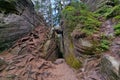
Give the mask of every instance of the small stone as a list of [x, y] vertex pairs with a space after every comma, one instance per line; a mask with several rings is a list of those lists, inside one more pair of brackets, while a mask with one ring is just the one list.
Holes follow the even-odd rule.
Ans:
[[15, 66], [11, 66], [13, 67], [9, 67], [8, 66], [7, 71], [12, 70], [16, 68]]
[[65, 62], [65, 60], [63, 59], [58, 59], [53, 63], [58, 65], [59, 64], [61, 64]]
[[119, 45], [120, 45], [120, 41], [117, 41], [116, 44]]

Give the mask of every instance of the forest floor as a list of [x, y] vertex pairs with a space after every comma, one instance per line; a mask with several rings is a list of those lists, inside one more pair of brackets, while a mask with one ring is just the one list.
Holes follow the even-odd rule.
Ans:
[[[50, 72], [56, 76], [52, 78], [51, 79], [49, 78], [48, 80], [78, 80], [76, 74], [75, 70], [74, 70], [67, 65], [64, 59], [57, 59], [55, 62], [56, 66], [55, 64], [55, 69], [50, 69]], [[44, 79], [46, 80], [48, 79]]]
[[42, 59], [38, 58], [40, 59], [33, 58], [35, 57], [31, 55], [26, 55], [18, 56], [18, 57], [10, 55], [9, 53], [5, 53], [4, 55], [0, 55], [0, 59], [2, 59], [6, 61], [7, 62], [9, 62], [9, 65], [5, 68], [7, 69], [4, 69], [5, 65], [0, 67], [2, 68], [1, 69], [5, 70], [1, 73], [0, 74], [0, 80], [7, 80], [6, 77], [9, 78], [6, 76], [13, 76], [15, 75], [18, 76], [13, 79], [11, 80], [35, 80], [33, 79], [38, 80], [78, 80], [77, 77], [76, 71], [69, 67], [66, 63], [64, 59], [58, 59], [54, 62], [53, 63], [50, 61], [46, 61]]
[[[43, 59], [34, 57], [34, 56], [30, 54], [17, 56], [13, 56], [7, 53], [3, 55], [2, 54], [0, 58], [3, 59], [7, 62], [9, 62], [9, 64], [6, 68], [1, 74], [0, 72], [0, 80], [7, 80], [6, 77], [6, 76], [10, 76], [11, 74], [11, 76], [16, 75], [17, 77], [11, 80], [94, 80], [92, 79], [97, 80], [101, 80], [99, 75], [98, 68], [99, 67], [97, 67], [100, 59], [96, 58], [97, 57], [88, 58], [83, 65], [85, 65], [78, 70], [76, 70], [70, 67], [67, 64], [64, 59], [57, 59], [55, 62], [47, 61]], [[4, 70], [4, 66], [1, 67], [1, 68], [3, 67]]]

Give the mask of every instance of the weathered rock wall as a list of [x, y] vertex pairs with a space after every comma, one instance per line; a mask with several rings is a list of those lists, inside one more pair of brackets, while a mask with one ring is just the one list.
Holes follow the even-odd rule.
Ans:
[[102, 76], [102, 78], [100, 79], [105, 80], [119, 80], [120, 78], [120, 72], [119, 74], [120, 68], [120, 64], [119, 60], [114, 57], [115, 56], [105, 55], [101, 60], [101, 67], [100, 72]]
[[37, 13], [35, 12], [33, 2], [32, 4], [31, 0], [15, 0], [14, 2], [14, 6], [17, 10], [18, 12], [17, 14], [11, 13], [6, 15], [1, 13], [0, 13], [1, 15], [0, 20], [1, 18], [0, 25], [0, 51], [4, 50], [6, 48], [10, 47], [13, 42], [14, 42], [18, 39], [24, 36], [28, 33], [35, 27], [39, 25], [43, 25], [44, 23], [43, 17], [39, 14], [35, 14]]
[[[79, 77], [81, 77], [80, 80], [94, 80], [92, 79], [99, 80], [118, 80], [120, 79], [119, 75], [120, 77], [119, 71], [120, 71], [119, 67], [120, 67], [119, 59], [120, 59], [119, 53], [120, 49], [119, 42], [119, 36], [115, 36], [114, 31], [114, 26], [116, 23], [115, 19], [105, 19], [104, 15], [103, 17], [94, 17], [96, 22], [94, 23], [90, 23], [90, 19], [86, 27], [84, 23], [86, 23], [88, 22], [86, 21], [91, 18], [81, 15], [85, 13], [81, 13], [78, 11], [71, 19], [71, 16], [65, 18], [63, 22], [62, 29], [63, 27], [64, 37], [65, 55], [66, 55], [65, 58], [70, 58], [71, 62], [72, 60], [75, 66], [76, 63], [73, 58], [72, 58], [68, 56], [72, 54], [75, 55], [75, 58], [80, 61], [82, 66], [81, 71]], [[84, 0], [83, 2], [90, 6], [90, 10], [95, 11], [98, 7], [97, 3], [98, 4], [102, 5], [105, 1], [101, 0]], [[100, 23], [101, 21], [101, 25], [97, 26], [96, 24], [97, 28], [96, 31], [91, 34], [89, 33], [92, 31], [91, 29], [94, 29], [93, 25], [89, 25], [97, 23], [97, 19]], [[77, 18], [78, 17], [85, 17], [80, 19], [82, 22], [80, 22], [76, 20], [76, 22], [78, 22], [76, 26], [73, 25], [75, 25], [74, 22], [75, 21], [74, 19], [76, 16], [77, 13]], [[70, 7], [66, 8], [66, 13], [68, 8], [68, 14], [70, 14], [69, 12], [72, 7]], [[90, 29], [87, 30], [87, 28], [85, 33], [84, 29], [85, 31], [85, 27]], [[72, 26], [69, 26], [69, 22], [71, 24], [73, 24]], [[69, 30], [72, 28], [71, 33]], [[84, 18], [88, 18], [85, 20], [84, 22]], [[88, 13], [89, 17], [90, 16], [89, 14], [91, 13]], [[96, 15], [94, 14], [93, 14], [94, 16]], [[100, 18], [100, 20], [98, 19]], [[73, 22], [72, 20], [73, 18]], [[74, 9], [73, 10], [74, 12]], [[83, 18], [83, 21], [82, 20]], [[92, 28], [89, 28], [90, 27]], [[89, 34], [86, 34], [87, 33]], [[66, 60], [67, 62], [67, 59]]]

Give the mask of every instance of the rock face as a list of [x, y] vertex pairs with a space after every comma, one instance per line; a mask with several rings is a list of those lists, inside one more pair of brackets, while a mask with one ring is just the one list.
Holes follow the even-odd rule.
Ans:
[[[10, 49], [3, 53], [3, 55], [0, 55], [1, 59], [0, 60], [0, 67], [1, 65], [0, 72], [0, 80], [13, 80], [17, 79], [24, 80], [43, 80], [41, 79], [45, 80], [45, 78], [48, 78], [48, 79], [55, 75], [49, 71], [47, 70], [50, 69], [50, 70], [54, 68], [54, 65], [50, 62], [53, 61], [55, 61], [58, 56], [59, 51], [58, 48], [57, 41], [55, 40], [55, 36], [50, 36], [55, 34], [49, 34], [50, 32], [48, 28], [44, 25], [42, 25], [37, 27], [33, 30], [33, 31], [24, 37], [16, 41], [16, 42]], [[46, 60], [50, 60], [50, 61], [46, 61]]]
[[50, 60], [55, 60], [58, 55], [55, 53], [58, 53], [58, 48], [57, 41], [53, 38], [55, 37], [50, 37], [51, 33], [50, 35], [48, 35], [49, 33], [49, 29], [43, 25], [43, 26], [36, 27], [34, 30], [25, 37], [22, 38], [17, 41], [15, 45], [14, 45], [9, 49], [9, 53], [13, 54], [14, 55], [18, 55], [29, 54], [33, 54], [37, 56], [38, 57], [45, 58], [43, 59]]
[[1, 13], [0, 14], [0, 51], [4, 50], [6, 48], [10, 47], [11, 45], [12, 44], [18, 39], [24, 36], [28, 33], [35, 27], [39, 25], [44, 24], [44, 21], [41, 15], [37, 14], [36, 13], [34, 10], [34, 6], [32, 2], [30, 1], [32, 0], [25, 0], [23, 1], [19, 0], [15, 0], [12, 5], [15, 5], [13, 6], [17, 9], [18, 13], [17, 14], [11, 13], [6, 15]]
[[112, 40], [111, 45], [109, 48], [109, 51], [105, 52], [103, 56], [102, 54], [102, 57], [100, 65], [101, 65], [100, 68], [100, 73], [102, 74], [102, 78], [100, 79], [105, 80], [119, 80], [120, 78], [120, 72], [119, 74], [120, 68], [120, 57], [119, 53], [120, 49], [119, 51], [120, 46], [119, 43], [120, 38], [115, 36], [114, 32], [113, 27], [116, 23], [112, 22], [112, 19], [111, 19], [107, 21], [102, 25], [101, 30], [106, 36], [112, 36], [116, 37]]
[[101, 71], [100, 69], [102, 76], [102, 78], [100, 79], [105, 80], [119, 80], [120, 78], [120, 72], [119, 74], [120, 68], [120, 61], [119, 63], [120, 60], [116, 59], [116, 57], [110, 55], [106, 55], [102, 58], [101, 65]]
[[[62, 25], [64, 36], [65, 55], [65, 58], [70, 58], [67, 56], [71, 54], [75, 55], [75, 58], [80, 61], [82, 66], [81, 67], [79, 72], [78, 73], [78, 78], [81, 80], [119, 80], [120, 78], [120, 57], [119, 53], [120, 49], [119, 40], [120, 40], [119, 36], [116, 37], [114, 33], [114, 25], [118, 22], [113, 20], [115, 19], [108, 19], [100, 20], [99, 22], [103, 23], [97, 27], [98, 29], [92, 35], [88, 34], [85, 33], [85, 31], [83, 32], [85, 25], [84, 23], [87, 23], [87, 20], [86, 20], [82, 22], [78, 22], [74, 27], [76, 20], [75, 22], [74, 18], [63, 17], [65, 18]], [[94, 1], [95, 0], [83, 0], [83, 2], [90, 6], [90, 10], [93, 11], [99, 8], [99, 5], [96, 5], [96, 3], [101, 5], [102, 3], [106, 3], [106, 2], [102, 0], [98, 0]], [[78, 14], [76, 13], [78, 16], [79, 14], [81, 15], [76, 17], [84, 17], [86, 18], [87, 14], [86, 16], [82, 15], [79, 12]], [[89, 23], [87, 25], [89, 24], [89, 26], [87, 26], [88, 29], [88, 27], [92, 26], [92, 30], [94, 25], [90, 25]], [[74, 24], [71, 26], [69, 26], [69, 21], [71, 21], [70, 24]], [[87, 32], [90, 32], [90, 28], [91, 29], [90, 27], [88, 31], [86, 29], [86, 33]], [[75, 65], [77, 63], [74, 63], [74, 59], [71, 59], [71, 62], [72, 60]], [[72, 29], [70, 33], [70, 31], [71, 27], [73, 30]], [[67, 12], [70, 14], [69, 11]], [[72, 16], [68, 16], [70, 17]], [[88, 17], [87, 19], [89, 19]], [[73, 21], [71, 20], [73, 19]], [[71, 10], [72, 12], [72, 9]], [[73, 10], [74, 12], [74, 9]], [[66, 60], [67, 62], [67, 59]]]
[[[17, 41], [15, 45], [12, 46], [9, 50], [5, 52], [1, 55], [0, 56], [0, 64], [1, 68], [0, 73], [0, 80], [14, 80], [18, 79], [22, 80], [62, 80], [77, 80], [76, 76], [73, 70], [66, 64], [64, 59], [60, 59], [55, 61], [55, 64], [52, 64], [54, 63], [50, 62], [55, 60], [58, 56], [58, 47], [57, 42], [55, 39], [54, 32], [52, 37], [51, 34], [49, 34], [49, 29], [43, 25], [38, 27], [37, 27], [30, 33], [25, 37], [22, 38]], [[51, 61], [47, 61], [45, 60], [52, 60]], [[70, 77], [67, 76], [69, 75]], [[43, 59], [41, 58], [45, 58]]]
[[[0, 72], [0, 80], [13, 80], [17, 79], [24, 80], [42, 80], [44, 76], [51, 76], [51, 74], [45, 70], [47, 70], [47, 68], [52, 68], [53, 66], [51, 65], [54, 65], [50, 62], [44, 61], [47, 60], [55, 61], [54, 60], [59, 57], [58, 56], [59, 50], [57, 41], [55, 37], [56, 37], [55, 33], [54, 32], [50, 34], [50, 28], [47, 27], [42, 16], [35, 13], [31, 0], [15, 0], [14, 4], [17, 10], [19, 11], [20, 15], [12, 14], [8, 14], [7, 16], [3, 16], [2, 19], [3, 20], [0, 25], [0, 46], [0, 50], [5, 48], [6, 47], [10, 47], [6, 45], [9, 45], [14, 42], [14, 45], [10, 46], [12, 47], [10, 48], [2, 53], [1, 52], [0, 59], [0, 67], [1, 65]], [[44, 69], [41, 68], [45, 67], [44, 68]], [[43, 60], [44, 58], [45, 60]]]
[[74, 48], [76, 54], [74, 55], [79, 56], [83, 56], [80, 54], [87, 55], [93, 55], [98, 53], [96, 49], [94, 48], [98, 46], [95, 45], [99, 44], [96, 42], [99, 41], [99, 37], [100, 38], [98, 34], [91, 36], [87, 36], [83, 33], [75, 29], [72, 33], [73, 40]]

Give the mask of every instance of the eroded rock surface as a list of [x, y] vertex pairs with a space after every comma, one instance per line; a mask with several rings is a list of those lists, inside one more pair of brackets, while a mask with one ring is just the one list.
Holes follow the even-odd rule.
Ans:
[[[55, 61], [54, 60], [58, 58], [58, 49], [56, 41], [55, 42], [54, 37], [50, 37], [49, 33], [49, 29], [43, 25], [43, 26], [36, 27], [34, 30], [25, 37], [22, 38], [17, 41], [15, 45], [14, 45], [8, 50], [2, 54], [1, 55], [1, 59], [3, 59], [4, 60], [0, 60], [1, 62], [1, 66], [0, 79], [3, 80], [9, 80], [9, 79], [13, 80], [17, 79], [30, 80], [46, 80], [46, 78], [48, 78], [54, 76], [53, 73], [49, 72], [48, 69], [54, 69], [55, 66], [54, 66], [51, 61]], [[50, 60], [52, 60], [50, 61], [46, 61], [42, 59]], [[57, 77], [56, 80], [58, 80]]]
[[102, 76], [102, 80], [119, 80], [120, 78], [120, 72], [119, 74], [120, 67], [119, 69], [120, 65], [120, 61], [119, 63], [120, 60], [116, 59], [116, 57], [114, 56], [106, 55], [102, 58], [101, 65], [101, 71], [100, 69]]
[[39, 14], [38, 14], [35, 12], [33, 2], [32, 4], [31, 0], [14, 0], [13, 3], [10, 3], [17, 9], [18, 13], [17, 14], [13, 13], [8, 14], [6, 15], [2, 13], [0, 13], [0, 51], [5, 50], [3, 49], [8, 48], [14, 43], [15, 43], [16, 40], [24, 36], [30, 32], [30, 30], [31, 32], [33, 28], [39, 25], [44, 24], [44, 22], [43, 17]]

